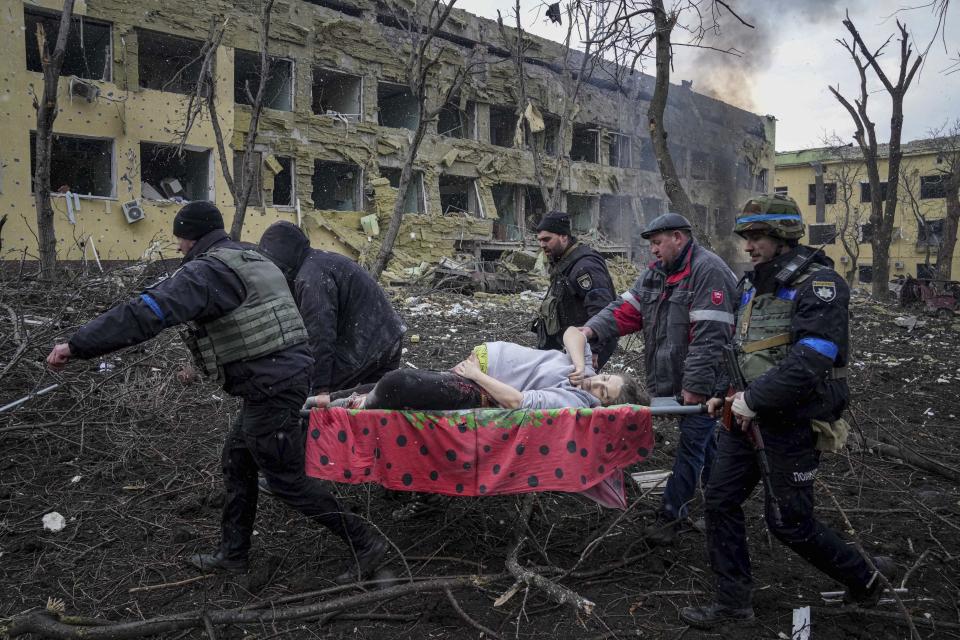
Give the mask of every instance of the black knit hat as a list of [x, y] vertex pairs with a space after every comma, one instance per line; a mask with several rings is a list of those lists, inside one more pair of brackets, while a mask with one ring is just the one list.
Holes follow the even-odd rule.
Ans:
[[550, 211], [541, 220], [536, 229], [538, 231], [545, 231], [562, 235], [571, 235], [571, 223], [569, 214], [561, 211]]
[[286, 221], [279, 221], [272, 224], [265, 230], [258, 247], [261, 253], [271, 260], [289, 279], [295, 277], [305, 257], [306, 252], [310, 247], [309, 240], [302, 230], [293, 223]]
[[173, 235], [187, 240], [197, 240], [213, 230], [224, 229], [224, 223], [222, 215], [218, 208], [210, 201], [193, 201], [181, 208], [175, 217], [173, 228]]

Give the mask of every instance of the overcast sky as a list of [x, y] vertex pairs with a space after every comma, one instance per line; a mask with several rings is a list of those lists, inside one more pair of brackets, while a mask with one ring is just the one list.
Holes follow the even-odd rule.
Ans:
[[[875, 48], [894, 35], [880, 62], [895, 83], [900, 55], [896, 17], [905, 22], [919, 49], [931, 48], [905, 99], [903, 141], [927, 137], [930, 130], [960, 117], [960, 64], [954, 63], [960, 55], [960, 1], [955, 0], [947, 17], [946, 36], [930, 43], [936, 27], [936, 16], [929, 7], [896, 12], [903, 6], [915, 6], [888, 0], [852, 0], [846, 4], [825, 0], [752, 0], [728, 2], [758, 27], [750, 30], [727, 18], [721, 20], [721, 35], [711, 43], [723, 48], [734, 46], [744, 52], [740, 57], [677, 46], [673, 83], [692, 78], [694, 88], [760, 114], [773, 114], [777, 119], [777, 151], [821, 146], [825, 135], [834, 131], [846, 140], [851, 140], [854, 127], [849, 115], [828, 90], [828, 85], [837, 86], [851, 100], [859, 94], [859, 78], [849, 54], [834, 40], [850, 36], [841, 22], [846, 9], [869, 47]], [[521, 21], [528, 31], [560, 42], [566, 30], [546, 21], [540, 0], [521, 0]], [[890, 98], [870, 71], [871, 87], [869, 109], [880, 143], [889, 141]], [[456, 7], [494, 19], [499, 8], [505, 17], [512, 15], [513, 0], [458, 0]], [[955, 74], [945, 73], [954, 64]]]

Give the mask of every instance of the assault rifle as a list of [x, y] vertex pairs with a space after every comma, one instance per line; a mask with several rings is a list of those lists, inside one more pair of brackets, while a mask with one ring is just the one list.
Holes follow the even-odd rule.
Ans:
[[[775, 526], [782, 526], [782, 518], [778, 502], [772, 484], [770, 467], [761, 433], [756, 419], [751, 419], [747, 430], [747, 434], [755, 449], [761, 477], [767, 497], [770, 503], [770, 512]], [[746, 390], [747, 382], [740, 368], [735, 345], [725, 345], [723, 349], [723, 356], [730, 378], [730, 383], [735, 392], [741, 392]], [[738, 428], [732, 409], [732, 399], [727, 399], [724, 404], [722, 418], [723, 424], [728, 431], [732, 431]]]

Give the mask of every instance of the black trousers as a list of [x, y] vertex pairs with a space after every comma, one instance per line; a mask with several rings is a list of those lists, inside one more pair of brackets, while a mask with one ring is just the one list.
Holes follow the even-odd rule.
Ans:
[[223, 510], [221, 550], [227, 559], [245, 558], [249, 552], [258, 499], [257, 470], [262, 472], [275, 496], [298, 512], [327, 527], [335, 534], [355, 546], [367, 529], [354, 514], [344, 512], [338, 500], [327, 491], [320, 480], [306, 476], [304, 468], [304, 438], [299, 411], [307, 395], [308, 387], [305, 380], [302, 384], [275, 396], [258, 400], [245, 400], [224, 445], [222, 460], [226, 497]]
[[[769, 499], [765, 496], [766, 520], [773, 535], [818, 569], [856, 592], [864, 591], [871, 576], [868, 566], [857, 550], [842, 540], [837, 533], [813, 518], [814, 498], [813, 484], [818, 470], [819, 453], [815, 448], [816, 437], [809, 423], [789, 427], [761, 429], [771, 468], [773, 489], [780, 506], [782, 525], [773, 524]], [[716, 578], [716, 596], [721, 604], [732, 607], [745, 607], [751, 604], [753, 586], [742, 505], [760, 481], [760, 473], [754, 449], [743, 433], [720, 430], [717, 453], [706, 490], [705, 507], [707, 543], [710, 562]]]
[[399, 369], [388, 373], [375, 384], [364, 385], [331, 394], [331, 399], [347, 397], [353, 393], [367, 393], [365, 408], [374, 409], [451, 410], [494, 406], [490, 398], [477, 383], [449, 371], [439, 371], [412, 369]]

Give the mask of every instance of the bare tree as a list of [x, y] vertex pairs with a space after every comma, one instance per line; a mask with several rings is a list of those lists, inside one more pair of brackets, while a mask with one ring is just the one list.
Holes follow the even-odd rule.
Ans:
[[[498, 24], [501, 37], [509, 46], [517, 80], [516, 95], [518, 125], [523, 128], [524, 138], [531, 141], [530, 148], [533, 159], [535, 176], [547, 211], [558, 208], [561, 195], [560, 185], [569, 156], [566, 141], [573, 125], [573, 119], [583, 82], [591, 77], [596, 60], [596, 48], [593, 37], [594, 11], [590, 4], [581, 2], [571, 3], [566, 6], [567, 28], [564, 40], [560, 74], [563, 89], [556, 143], [552, 154], [546, 153], [546, 145], [541, 149], [525, 113], [531, 104], [527, 92], [526, 52], [530, 43], [522, 26], [520, 18], [520, 2], [516, 0], [514, 8], [515, 34], [510, 34], [505, 27], [502, 17], [498, 11]], [[570, 46], [574, 30], [580, 27], [584, 50], [575, 53]], [[548, 176], [544, 161], [549, 158], [553, 162], [552, 171]]]
[[65, 0], [56, 41], [52, 52], [47, 48], [46, 35], [42, 22], [37, 24], [37, 39], [43, 74], [43, 92], [39, 101], [34, 93], [33, 104], [37, 117], [35, 145], [34, 196], [37, 216], [38, 244], [41, 270], [50, 277], [56, 269], [57, 261], [54, 215], [50, 197], [51, 190], [50, 175], [53, 135], [53, 125], [58, 113], [58, 85], [72, 20], [74, 0]]
[[853, 156], [857, 153], [850, 144], [844, 144], [838, 136], [832, 135], [825, 140], [830, 160], [826, 170], [826, 178], [837, 185], [836, 205], [833, 209], [837, 227], [837, 235], [850, 264], [844, 271], [844, 276], [848, 282], [853, 282], [856, 275], [860, 253], [860, 243], [863, 233], [863, 212], [858, 203], [860, 182], [862, 175], [861, 159]]
[[270, 76], [271, 62], [269, 52], [269, 36], [274, 0], [263, 0], [259, 14], [259, 55], [258, 83], [255, 95], [247, 82], [243, 88], [251, 108], [251, 118], [245, 137], [242, 165], [231, 170], [217, 109], [216, 76], [216, 51], [222, 41], [229, 19], [212, 19], [209, 34], [201, 50], [201, 64], [195, 91], [189, 99], [184, 130], [180, 134], [180, 144], [177, 151], [181, 151], [193, 126], [200, 118], [205, 110], [209, 114], [215, 137], [221, 169], [233, 200], [235, 209], [230, 234], [234, 240], [240, 240], [246, 213], [255, 187], [260, 183], [257, 177], [261, 169], [259, 155], [255, 151], [260, 121], [266, 96], [266, 89]]
[[439, 92], [439, 99], [430, 95], [431, 87], [439, 85], [443, 70], [441, 63], [442, 49], [436, 42], [437, 37], [448, 18], [456, 0], [444, 4], [439, 0], [434, 0], [424, 20], [415, 4], [410, 11], [404, 11], [400, 24], [404, 25], [409, 39], [409, 48], [405, 67], [407, 85], [417, 102], [417, 125], [408, 142], [399, 180], [397, 197], [388, 227], [376, 258], [370, 270], [372, 277], [378, 279], [391, 259], [404, 214], [404, 203], [413, 172], [413, 165], [430, 122], [436, 119], [444, 107], [461, 89], [465, 81], [479, 63], [478, 49], [472, 49], [463, 64], [455, 68], [445, 90]]
[[937, 170], [940, 175], [944, 192], [946, 208], [942, 238], [937, 257], [938, 277], [945, 280], [953, 279], [952, 264], [957, 240], [958, 224], [960, 220], [960, 170], [960, 118], [950, 125], [932, 133], [938, 154], [938, 163]]
[[[860, 77], [860, 94], [852, 103], [841, 94], [838, 86], [828, 88], [850, 114], [856, 128], [854, 137], [860, 148], [865, 162], [871, 193], [871, 211], [870, 218], [873, 228], [871, 243], [873, 251], [873, 270], [872, 295], [876, 298], [884, 297], [888, 294], [889, 264], [889, 253], [898, 198], [898, 190], [902, 157], [901, 138], [903, 123], [903, 99], [922, 62], [922, 56], [918, 56], [911, 62], [913, 51], [906, 27], [898, 21], [897, 26], [900, 32], [900, 48], [899, 71], [895, 85], [880, 66], [878, 61], [892, 36], [875, 50], [869, 50], [848, 14], [843, 23], [852, 36], [852, 41], [837, 39], [854, 61]], [[878, 149], [875, 127], [868, 114], [867, 72], [871, 68], [890, 96], [892, 108], [888, 149], [888, 177], [885, 203], [881, 203]]]

